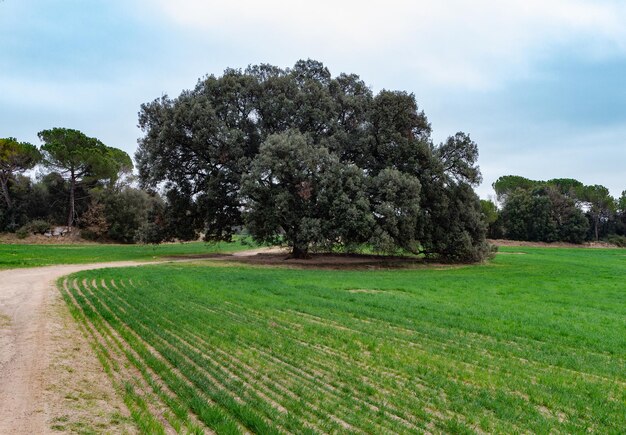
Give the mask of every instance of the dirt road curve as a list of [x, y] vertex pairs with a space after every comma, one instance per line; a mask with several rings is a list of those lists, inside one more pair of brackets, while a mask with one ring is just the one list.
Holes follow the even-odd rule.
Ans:
[[53, 332], [55, 319], [50, 314], [50, 305], [59, 300], [59, 294], [55, 287], [56, 280], [60, 277], [77, 271], [118, 266], [133, 266], [147, 263], [131, 262], [117, 262], [82, 265], [67, 265], [0, 271], [0, 434], [39, 434], [51, 431], [46, 422], [46, 390], [49, 386], [48, 372], [52, 350], [50, 344]]

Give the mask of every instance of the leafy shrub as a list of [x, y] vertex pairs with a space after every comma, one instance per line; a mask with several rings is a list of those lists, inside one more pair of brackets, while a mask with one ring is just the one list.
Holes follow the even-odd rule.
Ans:
[[620, 247], [626, 248], [626, 236], [618, 235], [610, 235], [608, 238], [608, 242], [617, 246]]
[[133, 243], [137, 241], [144, 243], [159, 243], [164, 237], [158, 233], [162, 232], [162, 228], [151, 228], [152, 221], [151, 214], [154, 209], [158, 208], [159, 202], [158, 198], [154, 197], [143, 191], [135, 188], [128, 187], [118, 191], [108, 191], [102, 193], [101, 201], [104, 206], [102, 211], [108, 225], [107, 236], [112, 240], [123, 243]]
[[50, 230], [50, 224], [44, 220], [38, 219], [32, 221], [25, 226], [28, 231], [34, 234], [44, 234]]
[[17, 229], [15, 233], [18, 238], [21, 239], [25, 239], [29, 234], [30, 233], [27, 227], [28, 226], [23, 226], [18, 229]]
[[162, 227], [157, 224], [153, 222], [146, 222], [137, 229], [135, 236], [135, 242], [143, 244], [158, 244], [164, 241], [164, 232]]

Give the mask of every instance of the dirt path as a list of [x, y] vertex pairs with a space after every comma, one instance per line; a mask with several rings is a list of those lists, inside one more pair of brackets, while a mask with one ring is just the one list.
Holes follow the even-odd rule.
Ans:
[[[56, 280], [60, 277], [74, 272], [91, 269], [148, 264], [137, 262], [115, 262], [83, 265], [65, 265], [0, 271], [0, 434], [38, 434], [51, 432], [51, 411], [65, 396], [55, 398], [54, 390], [58, 385], [59, 377], [63, 375], [55, 365], [63, 356], [57, 350], [69, 336], [76, 337], [77, 326], [67, 322], [67, 314], [64, 319], [58, 309], [63, 309], [68, 313], [55, 286]], [[77, 341], [67, 350], [89, 355], [86, 370], [99, 377], [106, 378], [93, 353], [79, 336]], [[100, 386], [95, 378], [95, 384], [85, 386], [92, 389], [91, 395], [100, 388], [100, 394], [115, 396], [112, 391], [107, 391], [106, 383]], [[80, 381], [90, 384], [89, 373], [72, 374], [75, 368], [67, 366], [66, 371], [70, 373], [69, 378], [81, 376]], [[68, 416], [58, 417], [61, 424]], [[124, 410], [116, 408], [111, 412], [118, 413]]]
[[279, 247], [264, 247], [262, 248], [252, 249], [248, 250], [240, 251], [230, 254], [234, 257], [252, 257], [261, 254], [281, 254], [288, 255], [289, 251], [287, 248]]

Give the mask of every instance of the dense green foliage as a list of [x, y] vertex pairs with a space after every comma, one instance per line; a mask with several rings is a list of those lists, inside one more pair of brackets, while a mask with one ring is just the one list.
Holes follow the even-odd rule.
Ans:
[[[92, 199], [89, 209], [83, 215], [81, 219], [81, 237], [95, 240], [111, 240], [123, 243], [132, 243], [137, 242], [154, 243], [145, 237], [146, 228], [151, 225], [163, 226], [157, 224], [162, 215], [163, 202], [159, 195], [152, 195], [143, 190], [127, 186], [118, 188], [108, 188], [97, 190], [92, 193]], [[163, 240], [162, 236], [159, 241]]]
[[[0, 231], [14, 231], [21, 237], [42, 233], [41, 228], [51, 229], [61, 225], [69, 226], [76, 225], [81, 228], [83, 237], [91, 239], [132, 243], [136, 241], [155, 242], [154, 237], [146, 237], [152, 232], [162, 232], [165, 226], [163, 214], [163, 204], [157, 193], [150, 193], [131, 187], [129, 174], [133, 167], [131, 159], [124, 151], [107, 146], [95, 138], [90, 138], [78, 130], [55, 128], [40, 132], [39, 136], [44, 143], [39, 151], [34, 145], [18, 142], [14, 139], [0, 139], [0, 184], [4, 200], [0, 204]], [[32, 169], [38, 163], [42, 164], [36, 180], [21, 174], [27, 170]]]
[[75, 205], [76, 189], [77, 184], [86, 179], [96, 182], [102, 180], [106, 180], [112, 185], [121, 173], [130, 172], [133, 167], [131, 159], [124, 151], [104, 145], [98, 139], [89, 137], [77, 130], [62, 128], [54, 128], [49, 130], [44, 130], [38, 133], [39, 138], [45, 144], [41, 147], [44, 165], [65, 176], [69, 182], [69, 206], [67, 222], [68, 227], [73, 226], [78, 216]]
[[626, 292], [626, 250], [504, 248], [491, 264], [459, 268], [380, 271], [319, 271], [180, 264], [81, 272], [62, 283], [64, 297], [89, 335], [109, 375], [129, 395], [127, 403], [139, 425], [155, 433], [173, 428], [179, 431], [210, 429], [218, 433], [330, 433], [413, 433], [418, 432], [487, 433], [619, 433], [626, 425]]
[[[29, 177], [17, 175], [12, 178], [9, 184], [12, 201], [12, 206], [9, 210], [4, 203], [0, 204], [0, 231], [13, 231], [28, 224], [31, 220], [45, 220], [51, 225], [66, 225], [68, 214], [69, 182], [56, 172], [41, 174], [35, 181]], [[82, 183], [76, 186], [75, 194], [76, 198], [75, 205], [75, 211], [80, 217], [85, 212], [89, 204], [89, 190], [94, 187], [94, 183]]]
[[15, 230], [16, 224], [16, 211], [14, 204], [13, 196], [11, 191], [15, 180], [19, 175], [35, 166], [41, 160], [41, 155], [38, 149], [34, 145], [24, 142], [20, 142], [13, 138], [0, 138], [0, 187], [4, 202], [3, 213], [0, 214], [0, 226], [5, 226]]
[[617, 201], [616, 209], [617, 209], [616, 217], [615, 222], [615, 233], [621, 236], [626, 237], [626, 190], [622, 192], [621, 197]]
[[358, 76], [345, 74], [334, 77], [319, 61], [298, 61], [291, 70], [265, 65], [250, 66], [245, 71], [229, 69], [220, 77], [210, 76], [198, 82], [197, 86], [174, 99], [165, 96], [141, 107], [139, 124], [144, 132], [136, 156], [140, 177], [146, 187], [166, 186], [166, 217], [182, 223], [172, 227], [177, 238], [195, 238], [202, 232], [207, 240], [227, 240], [244, 224], [257, 240], [283, 240], [292, 247], [294, 256], [305, 256], [311, 248], [340, 246], [346, 249], [366, 242], [382, 252], [400, 249], [448, 260], [480, 261], [489, 254], [479, 200], [471, 188], [480, 182], [477, 145], [466, 134], [458, 133], [439, 145], [432, 143], [430, 125], [424, 113], [419, 110], [414, 95], [404, 92], [384, 90], [375, 95]]
[[516, 240], [541, 241], [546, 242], [562, 241], [580, 243], [586, 240], [597, 240], [625, 234], [624, 225], [624, 205], [620, 206], [621, 200], [612, 198], [607, 188], [600, 185], [587, 186], [575, 179], [554, 179], [546, 181], [531, 180], [518, 176], [502, 176], [492, 185], [502, 206], [501, 212], [490, 228], [490, 233]]
[[555, 190], [548, 187], [539, 187], [530, 191], [519, 189], [509, 194], [502, 210], [502, 217], [506, 230], [507, 237], [517, 240], [540, 241], [548, 242], [561, 241], [580, 243], [586, 239], [589, 226], [588, 222], [583, 213], [576, 205], [574, 200], [560, 194]]
[[215, 243], [195, 242], [154, 245], [85, 244], [67, 245], [0, 244], [0, 269], [46, 266], [60, 264], [79, 264], [133, 260], [154, 260], [172, 256], [201, 255], [222, 252], [231, 252], [250, 249], [253, 244], [241, 238], [237, 238], [231, 243]]
[[500, 213], [497, 206], [493, 201], [481, 199], [480, 201], [481, 205], [481, 211], [483, 215], [484, 220], [487, 225], [487, 231], [488, 237], [494, 239], [498, 239], [503, 237], [504, 230], [502, 227], [502, 222]]

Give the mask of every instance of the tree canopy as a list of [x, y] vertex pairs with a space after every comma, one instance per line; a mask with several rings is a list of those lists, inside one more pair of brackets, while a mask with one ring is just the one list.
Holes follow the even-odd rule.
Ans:
[[493, 185], [499, 199], [503, 203], [501, 217], [506, 237], [522, 240], [551, 241], [566, 241], [578, 243], [589, 239], [598, 240], [611, 234], [621, 234], [623, 227], [619, 210], [621, 200], [612, 198], [607, 187], [599, 185], [585, 185], [576, 179], [562, 178], [544, 181], [527, 179], [523, 177], [510, 175], [500, 177]]
[[579, 192], [579, 198], [587, 205], [593, 224], [595, 240], [599, 240], [599, 234], [601, 221], [607, 221], [616, 208], [615, 200], [611, 196], [608, 189], [601, 185], [583, 186]]
[[12, 209], [12, 201], [9, 189], [9, 182], [14, 179], [16, 175], [33, 168], [41, 160], [41, 154], [35, 146], [29, 143], [17, 141], [15, 138], [0, 138], [0, 185], [5, 202], [8, 209]]
[[39, 138], [44, 143], [41, 147], [44, 165], [66, 176], [69, 181], [69, 206], [67, 222], [67, 226], [73, 226], [77, 217], [75, 205], [75, 195], [77, 184], [83, 180], [98, 181], [105, 180], [114, 181], [123, 172], [130, 172], [133, 166], [130, 158], [124, 151], [107, 146], [97, 139], [89, 137], [77, 130], [64, 128], [54, 128], [48, 130], [44, 130], [38, 133]]
[[209, 76], [175, 99], [164, 96], [142, 106], [138, 122], [144, 133], [136, 155], [140, 178], [144, 186], [164, 188], [168, 201], [168, 211], [194, 230], [190, 237], [202, 232], [207, 240], [227, 240], [244, 224], [254, 237], [262, 241], [284, 240], [298, 257], [318, 247], [370, 245], [379, 250], [400, 250], [463, 261], [481, 260], [488, 252], [479, 201], [471, 187], [480, 182], [477, 147], [467, 134], [458, 133], [436, 146], [430, 138], [431, 127], [423, 111], [419, 110], [414, 95], [405, 92], [384, 90], [375, 95], [356, 74], [341, 74], [334, 78], [324, 65], [314, 60], [303, 60], [286, 69], [264, 64], [241, 70], [227, 69], [221, 77]]

